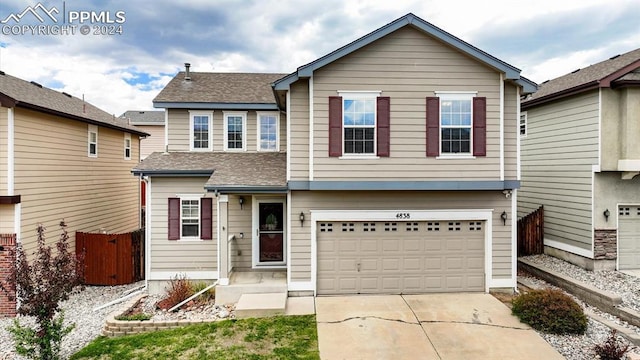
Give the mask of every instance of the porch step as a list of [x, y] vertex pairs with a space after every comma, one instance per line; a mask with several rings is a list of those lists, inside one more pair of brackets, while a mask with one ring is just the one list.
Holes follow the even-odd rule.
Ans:
[[266, 317], [278, 315], [284, 315], [287, 301], [287, 293], [286, 292], [252, 294], [243, 294], [238, 301], [235, 310], [236, 318], [240, 319], [245, 318]]
[[286, 272], [239, 272], [231, 274], [230, 285], [220, 285], [216, 287], [216, 295], [215, 299], [216, 305], [221, 305], [237, 303], [243, 294], [287, 293]]

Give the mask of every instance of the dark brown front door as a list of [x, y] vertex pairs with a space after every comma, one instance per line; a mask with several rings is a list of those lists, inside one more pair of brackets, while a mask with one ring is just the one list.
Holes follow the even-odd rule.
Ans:
[[284, 262], [284, 203], [279, 203], [260, 202], [259, 205], [259, 263], [278, 262]]

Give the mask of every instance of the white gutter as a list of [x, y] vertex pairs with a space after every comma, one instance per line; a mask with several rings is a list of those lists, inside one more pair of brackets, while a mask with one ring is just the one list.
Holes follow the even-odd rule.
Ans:
[[94, 312], [102, 309], [122, 302], [128, 299], [145, 291], [146, 291], [146, 285], [144, 285], [135, 289], [139, 289], [134, 291], [129, 293], [129, 294], [119, 298], [110, 302], [97, 307], [93, 309]]

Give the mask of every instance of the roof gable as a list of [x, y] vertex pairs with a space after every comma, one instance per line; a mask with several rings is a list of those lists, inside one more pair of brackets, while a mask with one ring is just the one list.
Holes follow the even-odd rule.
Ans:
[[0, 105], [7, 107], [22, 107], [63, 117], [92, 124], [111, 128], [143, 136], [149, 135], [131, 125], [124, 119], [116, 117], [83, 100], [66, 93], [50, 89], [34, 82], [29, 82], [0, 71]]
[[608, 59], [551, 80], [542, 83], [539, 90], [528, 98], [522, 103], [523, 107], [529, 107], [581, 92], [596, 89], [602, 87], [609, 87], [626, 82], [633, 82], [636, 78], [636, 72], [640, 67], [640, 48], [628, 52], [624, 54], [614, 56]]
[[320, 68], [336, 60], [356, 51], [405, 26], [411, 26], [431, 36], [436, 38], [475, 59], [498, 71], [505, 73], [505, 79], [509, 79], [514, 80], [524, 87], [525, 92], [535, 91], [535, 86], [529, 81], [522, 81], [520, 75], [520, 69], [514, 67], [502, 61], [420, 18], [410, 13], [344, 46], [316, 60], [298, 68], [297, 71], [280, 79], [273, 84], [274, 90], [285, 90], [294, 82], [301, 78], [306, 78], [311, 76], [315, 70]]

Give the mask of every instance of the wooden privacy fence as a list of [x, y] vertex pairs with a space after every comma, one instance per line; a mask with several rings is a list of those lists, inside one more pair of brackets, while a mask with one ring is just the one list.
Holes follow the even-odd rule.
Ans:
[[538, 209], [518, 220], [517, 227], [518, 249], [517, 247], [518, 256], [522, 256], [542, 254], [544, 250], [544, 209], [542, 205]]
[[119, 285], [132, 283], [144, 279], [144, 230], [139, 230], [131, 233], [121, 234], [108, 234], [76, 232], [76, 254], [84, 254], [85, 285]]

